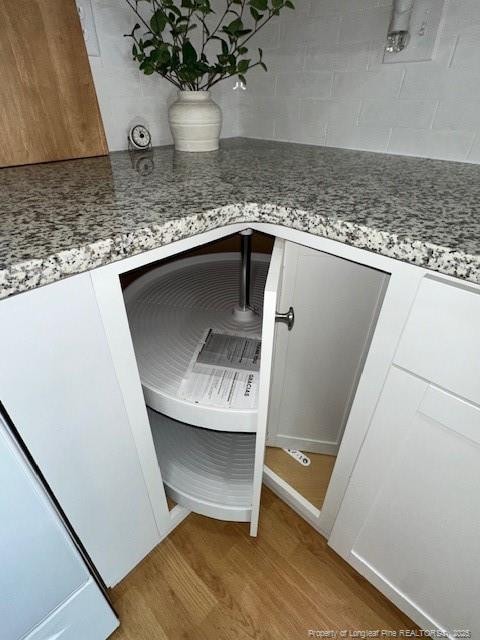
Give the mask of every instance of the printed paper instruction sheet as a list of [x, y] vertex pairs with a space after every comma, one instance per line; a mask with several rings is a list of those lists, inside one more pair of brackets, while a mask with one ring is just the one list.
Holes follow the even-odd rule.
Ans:
[[224, 332], [214, 329], [209, 329], [205, 333], [180, 387], [180, 396], [185, 399], [194, 402], [207, 405], [236, 409], [251, 409], [255, 407], [257, 398], [260, 361], [261, 340], [233, 332]]

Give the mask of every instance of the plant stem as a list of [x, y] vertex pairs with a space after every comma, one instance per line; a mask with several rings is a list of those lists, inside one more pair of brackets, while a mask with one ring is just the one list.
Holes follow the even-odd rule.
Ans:
[[[227, 6], [224, 12], [215, 28], [206, 39], [205, 44], [217, 33], [219, 29], [222, 24], [225, 17], [229, 11], [233, 3], [233, 0], [227, 0]], [[203, 53], [203, 48], [202, 51]]]
[[[258, 31], [260, 29], [271, 20], [274, 15], [274, 13], [270, 10], [268, 17], [262, 22], [255, 23], [255, 27], [249, 35], [243, 40], [241, 42], [237, 41], [233, 49], [229, 52], [231, 55], [235, 55], [239, 48], [245, 45]], [[208, 82], [200, 88], [203, 89], [209, 89], [216, 84], [221, 81], [237, 74], [236, 70], [235, 72], [228, 74], [221, 74], [219, 78], [213, 80], [213, 82]], [[252, 65], [249, 66], [249, 70], [259, 65], [260, 61]]]
[[255, 26], [255, 27], [252, 31], [243, 41], [239, 42], [237, 40], [237, 43], [235, 47], [232, 52], [234, 54], [238, 49], [239, 48], [243, 46], [266, 24], [271, 20], [274, 15], [272, 11], [270, 14], [263, 22], [255, 23], [259, 25], [260, 26]]
[[[227, 75], [223, 74], [217, 79], [215, 81], [208, 85], [206, 84], [201, 87], [200, 90], [208, 90], [220, 81], [225, 80], [238, 74], [235, 70], [235, 72], [228, 74]], [[260, 61], [248, 67], [250, 68], [247, 70], [249, 70], [259, 65]]]
[[152, 32], [150, 30], [150, 26], [144, 19], [138, 11], [138, 4], [139, 3], [135, 2], [135, 7], [131, 1], [132, 0], [126, 0], [127, 3], [140, 20], [144, 25], [147, 28], [148, 32]]

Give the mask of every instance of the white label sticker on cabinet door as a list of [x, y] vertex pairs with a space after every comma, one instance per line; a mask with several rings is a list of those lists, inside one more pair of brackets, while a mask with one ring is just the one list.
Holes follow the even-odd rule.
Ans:
[[205, 405], [236, 409], [252, 409], [256, 407], [259, 370], [261, 340], [233, 333], [224, 333], [210, 329], [203, 338], [180, 386], [180, 397], [186, 400]]

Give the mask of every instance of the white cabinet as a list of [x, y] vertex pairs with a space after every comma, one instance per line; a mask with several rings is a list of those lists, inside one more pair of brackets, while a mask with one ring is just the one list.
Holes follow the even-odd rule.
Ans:
[[107, 585], [114, 585], [141, 560], [160, 539], [106, 339], [89, 274], [83, 274], [0, 302], [0, 399]]
[[[480, 554], [480, 409], [464, 397], [478, 398], [479, 379], [469, 377], [478, 365], [480, 353], [476, 337], [479, 320], [479, 297], [474, 289], [454, 286], [427, 278], [420, 287], [394, 361], [414, 372], [392, 366], [353, 473], [329, 542], [333, 548], [424, 628], [438, 628], [452, 632], [456, 629], [470, 629], [473, 638], [480, 637], [480, 615], [478, 607], [480, 576], [478, 561]], [[449, 385], [456, 393], [441, 388], [434, 383]], [[433, 378], [435, 383], [425, 380], [423, 376]]]
[[480, 290], [466, 284], [452, 284], [430, 275], [423, 280], [403, 333], [402, 338], [394, 359], [396, 364], [459, 395], [480, 404]]

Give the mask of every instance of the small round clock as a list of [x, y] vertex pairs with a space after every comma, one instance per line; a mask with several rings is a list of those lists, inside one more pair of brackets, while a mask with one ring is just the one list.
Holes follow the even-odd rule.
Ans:
[[128, 134], [128, 139], [129, 145], [132, 149], [141, 150], [145, 150], [151, 148], [151, 135], [147, 128], [144, 125], [139, 124], [132, 126]]

